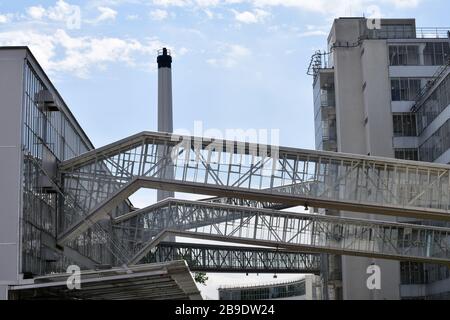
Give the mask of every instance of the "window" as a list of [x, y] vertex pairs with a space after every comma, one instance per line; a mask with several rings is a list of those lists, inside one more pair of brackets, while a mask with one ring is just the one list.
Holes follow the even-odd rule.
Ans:
[[416, 118], [415, 114], [409, 113], [400, 113], [398, 114], [394, 114], [393, 116], [394, 134], [395, 137], [408, 137], [417, 136], [416, 123]]
[[419, 50], [418, 46], [407, 46], [407, 64], [410, 65], [419, 65]]
[[401, 265], [401, 284], [404, 285], [408, 285], [423, 284], [427, 283], [425, 270], [424, 265], [420, 263], [410, 262], [401, 262], [400, 267]]
[[399, 79], [391, 79], [391, 87], [392, 101], [415, 101], [415, 100], [419, 93], [421, 88], [421, 79], [398, 78]]
[[430, 96], [426, 98], [424, 102], [421, 104], [417, 110], [418, 130], [421, 134], [450, 104], [450, 73], [438, 86]]
[[450, 45], [448, 41], [446, 42], [427, 42], [424, 52], [424, 61], [425, 65], [443, 65], [447, 63], [450, 56]]
[[404, 39], [415, 38], [415, 30], [414, 26], [410, 25], [403, 25], [399, 24], [401, 25], [382, 25], [380, 30], [376, 33], [378, 34], [380, 38], [400, 39]]
[[417, 45], [400, 45], [396, 46], [389, 46], [390, 66], [410, 65], [419, 65], [419, 49]]
[[395, 158], [397, 159], [414, 161], [418, 161], [418, 150], [416, 149], [396, 149], [395, 152]]
[[448, 150], [450, 149], [450, 120], [446, 120], [448, 121], [434, 133], [425, 143], [420, 146], [419, 151], [421, 161], [432, 162], [436, 160]]

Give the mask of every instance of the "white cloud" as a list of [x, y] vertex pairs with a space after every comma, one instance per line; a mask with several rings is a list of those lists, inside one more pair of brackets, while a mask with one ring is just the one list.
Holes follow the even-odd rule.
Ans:
[[304, 37], [323, 36], [327, 36], [329, 32], [329, 26], [327, 25], [320, 26], [310, 25], [306, 25], [306, 30], [300, 31], [301, 30], [296, 28], [294, 31], [297, 33], [297, 36], [302, 38]]
[[[360, 15], [368, 10], [370, 6], [376, 5], [379, 6], [384, 5], [397, 8], [397, 9], [414, 8], [425, 0], [313, 0], [223, 0], [152, 0], [153, 5], [167, 7], [171, 6], [178, 7], [186, 7], [198, 9], [205, 9], [215, 7], [219, 7], [230, 6], [238, 4], [250, 6], [251, 7], [239, 13], [239, 19], [244, 23], [255, 23], [257, 19], [255, 9], [267, 9], [271, 7], [279, 7], [296, 8], [302, 11], [318, 13], [331, 17], [350, 15], [355, 14]], [[146, 2], [141, 0], [141, 4]], [[205, 13], [210, 17], [210, 13]]]
[[205, 14], [209, 19], [213, 19], [215, 15], [214, 14], [211, 10], [207, 9], [204, 9], [203, 11]]
[[97, 23], [108, 20], [115, 20], [115, 19], [117, 16], [118, 12], [110, 8], [106, 7], [98, 7], [99, 12], [100, 10], [100, 15], [92, 22]]
[[28, 7], [26, 10], [27, 15], [32, 19], [36, 20], [40, 20], [47, 19], [51, 21], [57, 22], [61, 22], [66, 24], [67, 28], [72, 29], [79, 29], [81, 24], [81, 10], [79, 6], [70, 4], [63, 0], [59, 0], [54, 4], [56, 5], [45, 8], [41, 6], [36, 6]]
[[40, 6], [36, 6], [28, 7], [26, 10], [27, 14], [33, 19], [40, 20], [44, 17], [46, 13], [46, 9], [39, 5]]
[[221, 3], [220, 2], [219, 0], [195, 0], [196, 4], [201, 7], [212, 7], [216, 6]]
[[76, 5], [72, 5], [68, 3], [63, 0], [58, 0], [55, 5], [56, 6], [50, 7], [46, 10], [45, 15], [51, 20], [64, 22], [71, 18], [76, 12], [80, 12], [81, 11], [80, 7]]
[[393, 5], [398, 8], [414, 8], [418, 6], [419, 6], [422, 1], [423, 0], [385, 0], [385, 2], [387, 2]]
[[191, 3], [191, 1], [187, 0], [153, 0], [153, 4], [159, 6], [176, 6], [181, 7], [192, 4]]
[[0, 33], [0, 45], [11, 46], [25, 45], [30, 47], [30, 48], [46, 71], [50, 73], [63, 72], [71, 73], [79, 77], [88, 77], [93, 70], [114, 63], [120, 63], [131, 66], [143, 66], [154, 57], [157, 51], [163, 45], [156, 39], [151, 39], [144, 42], [133, 39], [125, 39], [110, 37], [94, 37], [90, 36], [78, 37], [73, 37], [68, 34], [63, 29], [59, 29], [53, 33], [42, 33], [32, 30], [12, 31]]
[[169, 13], [165, 10], [157, 9], [150, 11], [150, 16], [152, 20], [161, 21], [165, 19], [169, 16]]
[[256, 9], [252, 12], [249, 11], [239, 12], [235, 10], [231, 10], [233, 11], [235, 15], [235, 19], [240, 22], [247, 24], [263, 22], [266, 18], [270, 16], [270, 13], [264, 10], [260, 9]]
[[223, 57], [217, 58], [213, 58], [207, 59], [207, 63], [213, 66], [227, 68], [231, 68], [237, 65], [239, 61], [251, 55], [251, 50], [243, 46], [235, 44], [222, 44], [219, 46], [219, 50]]
[[351, 13], [357, 13], [359, 14], [364, 12], [372, 5], [380, 5], [382, 3], [399, 8], [413, 8], [418, 6], [423, 0], [317, 0], [313, 1], [309, 0], [248, 0], [257, 8], [280, 6], [297, 8], [306, 11], [314, 12], [334, 16], [347, 15]]
[[0, 14], [0, 24], [8, 23], [11, 20], [12, 16], [11, 14]]
[[176, 52], [181, 56], [182, 56], [189, 52], [189, 50], [187, 48], [183, 47], [182, 47]]

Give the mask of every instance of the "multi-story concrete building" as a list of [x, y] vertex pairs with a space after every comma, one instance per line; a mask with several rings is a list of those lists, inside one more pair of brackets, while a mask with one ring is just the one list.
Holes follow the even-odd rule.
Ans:
[[[450, 112], [450, 93], [448, 72], [445, 68], [450, 56], [449, 29], [439, 28], [416, 29], [415, 19], [382, 19], [380, 25], [364, 18], [341, 18], [335, 20], [328, 38], [328, 48], [326, 53], [317, 52], [313, 57], [309, 72], [314, 78], [314, 99], [316, 146], [318, 150], [345, 152], [349, 153], [442, 163], [450, 163], [450, 146], [448, 140]], [[389, 299], [448, 296], [450, 292], [450, 280], [442, 280], [448, 277], [449, 269], [404, 262], [390, 262], [365, 258], [329, 256], [324, 268], [325, 294], [331, 299]], [[373, 264], [380, 266], [382, 273], [382, 290], [369, 290], [366, 284], [368, 267]], [[324, 214], [347, 216], [356, 216], [350, 213], [327, 210]], [[364, 218], [385, 220], [388, 218], [371, 215], [356, 215]]]

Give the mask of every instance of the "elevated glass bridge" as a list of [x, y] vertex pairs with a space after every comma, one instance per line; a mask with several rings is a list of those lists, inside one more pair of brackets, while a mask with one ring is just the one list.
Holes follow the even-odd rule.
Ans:
[[[136, 263], [151, 250], [154, 237], [164, 231], [181, 234], [188, 237], [248, 244], [273, 248], [281, 247], [300, 252], [329, 253], [435, 263], [449, 263], [449, 229], [441, 228], [283, 212], [278, 210], [300, 205], [363, 213], [430, 220], [450, 221], [450, 166], [336, 153], [312, 151], [239, 142], [175, 136], [163, 133], [144, 132], [61, 163], [60, 170], [66, 196], [64, 203], [65, 221], [57, 242], [61, 245], [68, 244], [106, 219], [113, 219], [114, 238], [131, 259], [128, 263]], [[218, 197], [201, 202], [171, 200], [118, 217], [113, 210], [141, 187], [207, 195]]]

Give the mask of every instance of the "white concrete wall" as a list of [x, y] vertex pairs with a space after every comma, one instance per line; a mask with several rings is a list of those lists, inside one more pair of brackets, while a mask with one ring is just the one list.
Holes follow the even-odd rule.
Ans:
[[389, 69], [389, 73], [390, 77], [395, 78], [399, 78], [403, 77], [410, 78], [429, 78], [433, 76], [435, 74], [439, 67], [437, 66], [390, 66]]
[[[335, 48], [333, 55], [335, 70], [336, 113], [338, 144], [338, 151], [356, 154], [366, 154], [366, 142], [364, 124], [365, 119], [363, 106], [362, 87], [363, 83], [360, 59], [361, 59], [361, 52], [359, 47], [354, 48]], [[359, 20], [345, 20], [345, 22], [334, 26], [336, 33], [341, 41], [348, 41], [352, 44], [359, 35]]]
[[[387, 45], [386, 41], [372, 40], [365, 41], [363, 45], [346, 48], [335, 48], [333, 55], [335, 70], [337, 123], [338, 136], [338, 151], [359, 154], [378, 156], [394, 157], [393, 142], [393, 128], [391, 108], [391, 93]], [[345, 300], [400, 299], [400, 268], [398, 262], [365, 258], [342, 256], [343, 286], [343, 296]], [[356, 43], [360, 33], [360, 22], [356, 19], [343, 19], [334, 24], [332, 31], [331, 41]], [[367, 269], [373, 262], [381, 267], [381, 290], [368, 290], [366, 283], [368, 276]], [[380, 218], [372, 215], [359, 214], [347, 212], [341, 212], [342, 216], [372, 219]], [[386, 216], [381, 218], [387, 220]]]
[[22, 196], [21, 188], [22, 176], [21, 172], [22, 164], [21, 140], [22, 130], [23, 72], [25, 54], [25, 50], [0, 50], [0, 165], [0, 284], [18, 284], [19, 278], [21, 255], [20, 240], [21, 236], [20, 227]]
[[367, 148], [367, 152], [374, 156], [380, 156], [394, 158], [394, 152], [392, 144], [393, 132], [393, 120], [391, 108], [391, 86], [389, 76], [388, 67], [389, 63], [388, 58], [388, 50], [386, 41], [382, 40], [373, 40], [364, 42], [362, 47], [363, 51], [361, 58], [362, 71], [365, 88], [363, 92], [365, 114], [367, 119], [366, 132]]
[[395, 149], [400, 149], [407, 148], [405, 149], [412, 148], [417, 148], [419, 144], [419, 138], [417, 137], [394, 137], [393, 141], [393, 145]]

